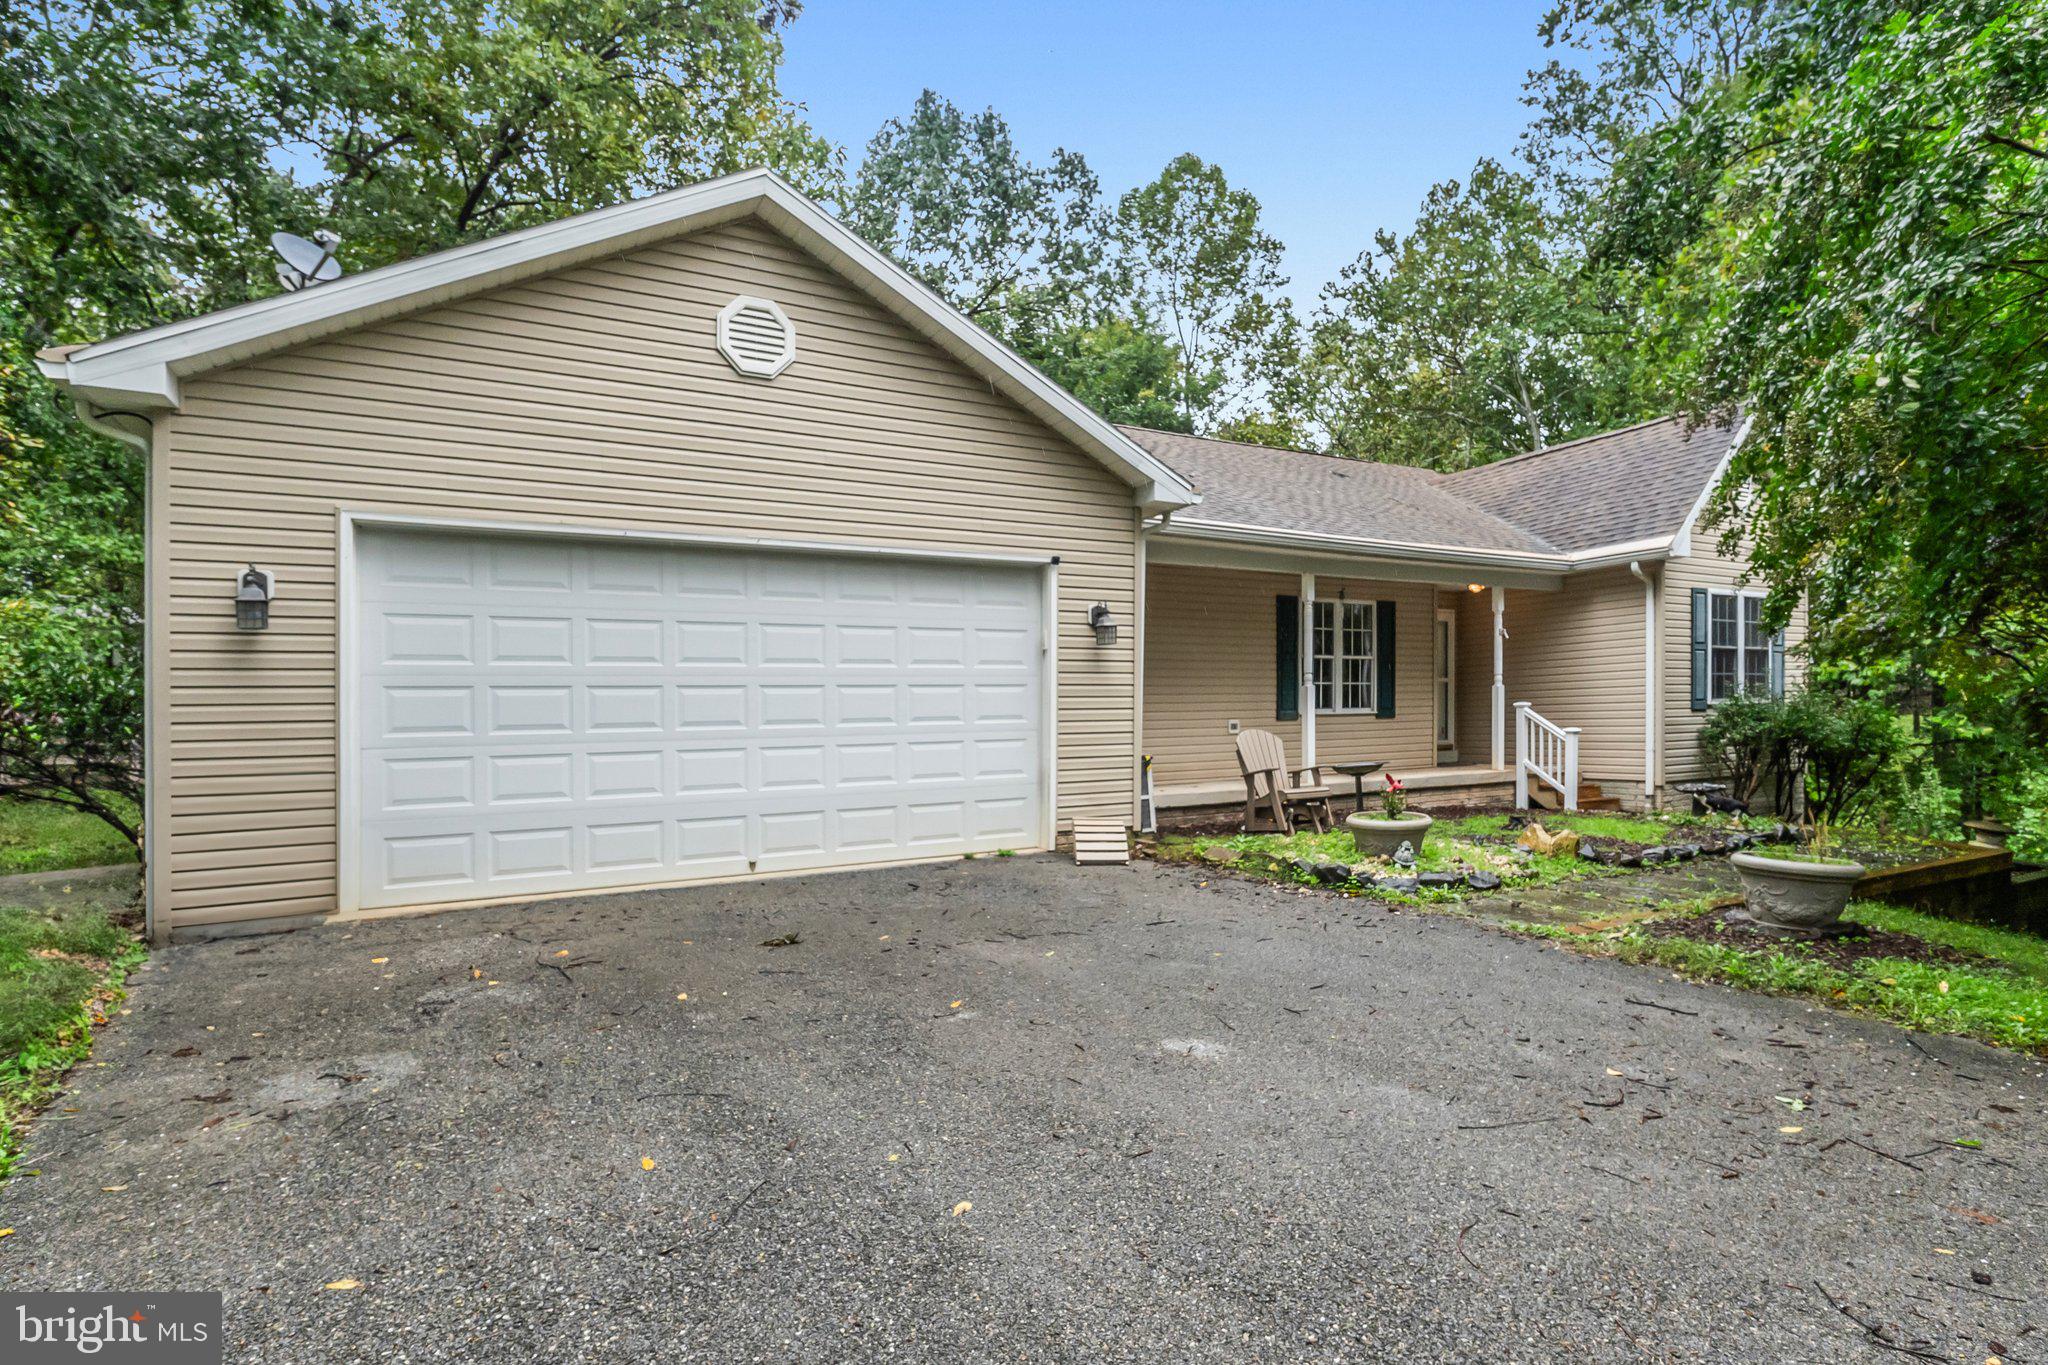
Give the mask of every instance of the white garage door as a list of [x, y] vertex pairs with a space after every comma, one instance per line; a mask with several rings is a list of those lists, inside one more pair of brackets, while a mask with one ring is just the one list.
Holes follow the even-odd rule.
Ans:
[[1031, 567], [587, 540], [366, 529], [358, 534], [355, 693], [360, 831], [357, 902], [363, 907], [414, 905], [1042, 845], [1041, 570]]

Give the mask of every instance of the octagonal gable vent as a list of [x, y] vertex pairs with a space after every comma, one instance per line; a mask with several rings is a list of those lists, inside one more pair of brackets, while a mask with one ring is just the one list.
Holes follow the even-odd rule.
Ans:
[[749, 296], [736, 297], [719, 312], [717, 320], [717, 342], [719, 350], [738, 373], [769, 379], [780, 375], [796, 357], [796, 329], [784, 311], [773, 301]]

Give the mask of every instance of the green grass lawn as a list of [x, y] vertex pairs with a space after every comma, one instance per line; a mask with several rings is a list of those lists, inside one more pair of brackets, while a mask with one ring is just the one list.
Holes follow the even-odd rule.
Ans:
[[[2029, 934], [1956, 921], [1867, 900], [1852, 903], [1845, 917], [1858, 923], [1982, 957], [1982, 963], [1921, 962], [1905, 956], [1867, 957], [1846, 966], [1818, 960], [1815, 950], [1794, 942], [1760, 941], [1753, 947], [1648, 932], [1639, 924], [1597, 935], [1531, 924], [1512, 927], [1566, 943], [1575, 950], [1654, 965], [1691, 977], [1780, 994], [1807, 997], [1927, 1032], [1969, 1036], [1995, 1045], [2048, 1052], [2048, 940]], [[1697, 904], [1671, 907], [1673, 916], [1699, 917], [1710, 910]]]
[[[1506, 813], [1437, 820], [1417, 854], [1416, 871], [1430, 872], [1489, 871], [1501, 877], [1504, 885], [1524, 887], [1609, 875], [1618, 871], [1572, 856], [1517, 856], [1508, 837]], [[1291, 835], [1243, 834], [1216, 836], [1163, 836], [1157, 844], [1160, 858], [1192, 860], [1218, 845], [1239, 855], [1236, 870], [1284, 882], [1313, 885], [1316, 880], [1279, 861], [1297, 857], [1313, 862], [1361, 863], [1373, 861], [1360, 858], [1347, 831], [1341, 827], [1324, 835], [1302, 830]], [[1730, 828], [1726, 821], [1710, 821], [1687, 815], [1629, 816], [1603, 813], [1559, 814], [1541, 816], [1541, 823], [1552, 832], [1572, 830], [1592, 838], [1607, 838], [1647, 845], [1684, 841], [1687, 829]], [[1403, 893], [1374, 887], [1370, 892], [1375, 898], [1415, 904], [1443, 904], [1486, 893], [1463, 887]], [[1374, 864], [1384, 876], [1400, 870]]]
[[0, 907], [0, 1179], [8, 1174], [19, 1155], [22, 1130], [28, 1118], [57, 1091], [65, 1071], [88, 1055], [94, 1027], [120, 997], [126, 974], [147, 952], [133, 932], [99, 909], [78, 908], [46, 913]]
[[134, 847], [113, 828], [97, 818], [45, 803], [5, 800], [0, 802], [0, 875], [79, 868], [134, 862]]

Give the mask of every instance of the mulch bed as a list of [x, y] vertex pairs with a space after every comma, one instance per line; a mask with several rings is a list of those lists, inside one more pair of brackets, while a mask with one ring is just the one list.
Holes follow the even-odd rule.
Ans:
[[1647, 920], [1637, 927], [1652, 938], [1679, 938], [1747, 950], [1773, 950], [1811, 958], [1829, 966], [1849, 970], [1861, 961], [1877, 958], [1902, 959], [1926, 964], [1981, 967], [1998, 965], [1987, 958], [1923, 940], [1910, 935], [1857, 926], [1853, 936], [1808, 940], [1770, 936], [1744, 923], [1727, 921], [1728, 910], [1718, 910], [1702, 916]]

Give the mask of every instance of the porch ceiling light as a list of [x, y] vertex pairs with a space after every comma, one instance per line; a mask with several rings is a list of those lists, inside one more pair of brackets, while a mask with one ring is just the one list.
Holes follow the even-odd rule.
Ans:
[[1477, 583], [1469, 583], [1467, 587], [1468, 592], [1475, 594], [1483, 593], [1486, 589], [1485, 585]]
[[236, 623], [238, 630], [264, 630], [268, 627], [270, 603], [274, 595], [274, 575], [268, 571], [262, 570], [251, 564], [237, 576], [236, 603]]
[[1090, 608], [1089, 622], [1094, 632], [1096, 644], [1102, 647], [1114, 645], [1118, 637], [1118, 624], [1113, 617], [1107, 604], [1099, 602]]

